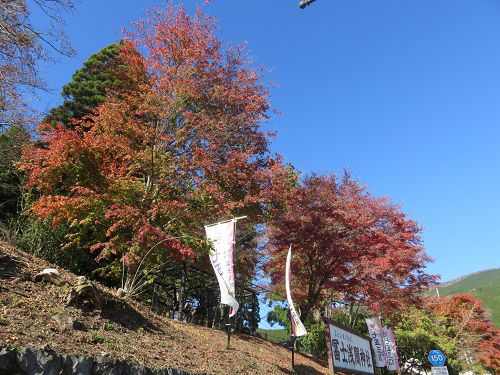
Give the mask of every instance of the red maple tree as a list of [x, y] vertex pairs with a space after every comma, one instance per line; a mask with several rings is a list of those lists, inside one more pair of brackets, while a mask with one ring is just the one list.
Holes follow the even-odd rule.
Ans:
[[348, 304], [362, 303], [371, 309], [379, 312], [393, 310], [410, 299], [415, 299], [415, 295], [429, 286], [437, 277], [424, 273], [424, 267], [430, 259], [425, 253], [420, 238], [421, 230], [415, 221], [410, 219], [386, 198], [375, 198], [346, 172], [340, 181], [334, 176], [312, 176], [304, 180], [303, 184], [289, 201], [286, 209], [274, 216], [268, 230], [267, 259], [265, 267], [271, 278], [271, 290], [282, 295], [284, 279], [284, 265], [288, 246], [292, 244], [293, 293], [301, 309], [301, 318], [305, 319], [314, 307], [318, 307], [325, 302], [342, 302]]
[[469, 295], [454, 295], [450, 297], [428, 299], [428, 309], [433, 311], [433, 313], [445, 319], [445, 323], [447, 330], [456, 342], [460, 357], [466, 361], [476, 360], [489, 369], [496, 371], [500, 369], [500, 332], [485, 316], [485, 311], [480, 300], [476, 299]]

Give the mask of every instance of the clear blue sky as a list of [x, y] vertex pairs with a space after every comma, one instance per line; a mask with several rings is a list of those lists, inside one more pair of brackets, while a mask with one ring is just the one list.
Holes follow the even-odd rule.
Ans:
[[[272, 92], [273, 105], [284, 114], [272, 118], [270, 126], [280, 132], [272, 147], [303, 172], [341, 172], [345, 166], [376, 194], [390, 196], [424, 227], [424, 240], [428, 253], [437, 261], [428, 268], [447, 280], [473, 271], [500, 266], [500, 198], [500, 1], [493, 0], [318, 0], [305, 10], [298, 9], [298, 0], [212, 0], [207, 13], [219, 17], [223, 39], [234, 42], [247, 41], [257, 61], [274, 70], [268, 77], [282, 86]], [[144, 16], [145, 8], [162, 3], [158, 1], [83, 0], [77, 6], [76, 14], [66, 17], [69, 37], [78, 54], [76, 58], [63, 58], [59, 63], [46, 68], [45, 75], [54, 93], [42, 95], [39, 107], [45, 110], [60, 102], [59, 91], [90, 54], [118, 39], [121, 28]], [[186, 7], [192, 9], [197, 2], [185, 0]]]

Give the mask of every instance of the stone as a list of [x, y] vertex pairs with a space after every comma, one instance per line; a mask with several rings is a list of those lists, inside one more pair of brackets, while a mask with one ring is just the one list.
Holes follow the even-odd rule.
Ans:
[[111, 375], [194, 375], [191, 373], [183, 370], [170, 368], [156, 369], [151, 369], [147, 367], [138, 365], [133, 365], [123, 361], [107, 357], [103, 357], [96, 361], [96, 360], [90, 357], [72, 355], [60, 356], [53, 351], [50, 347], [47, 346], [40, 350], [22, 349], [19, 351], [7, 348], [0, 348], [0, 375]]
[[65, 359], [63, 367], [64, 369], [64, 374], [87, 375], [91, 375], [92, 368], [94, 363], [93, 359], [89, 357], [68, 355]]
[[92, 371], [92, 375], [127, 375], [126, 371], [128, 366], [125, 362], [118, 360], [105, 357], [101, 361], [95, 362]]
[[156, 372], [146, 367], [142, 366], [133, 366], [128, 369], [127, 375], [156, 375]]
[[61, 285], [60, 275], [58, 271], [56, 269], [50, 268], [46, 268], [39, 273], [35, 275], [34, 280], [36, 282], [44, 281], [57, 285]]
[[58, 375], [61, 373], [63, 366], [63, 362], [62, 357], [56, 354], [53, 350], [48, 347], [44, 347], [41, 351], [33, 351], [26, 348], [19, 351], [17, 357], [20, 369], [25, 373], [31, 375]]
[[77, 283], [74, 288], [71, 289], [66, 299], [66, 304], [70, 305], [78, 301], [81, 302], [86, 303], [88, 302], [94, 306], [95, 308], [100, 309], [102, 304], [101, 297], [98, 291], [93, 284], [84, 277], [80, 275], [77, 279]]
[[21, 374], [17, 361], [16, 351], [7, 349], [8, 348], [3, 348], [0, 352], [0, 375], [14, 375]]
[[74, 319], [70, 314], [66, 313], [57, 313], [51, 317], [51, 320], [58, 324], [60, 327], [68, 329], [75, 329], [76, 324]]

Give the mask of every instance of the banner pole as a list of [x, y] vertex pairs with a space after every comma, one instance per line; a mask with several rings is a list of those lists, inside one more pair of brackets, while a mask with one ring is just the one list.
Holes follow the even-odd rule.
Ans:
[[229, 309], [228, 318], [228, 323], [226, 324], [227, 332], [227, 349], [230, 349], [230, 345], [231, 327], [231, 317], [229, 315], [231, 311], [231, 309]]
[[292, 334], [291, 338], [292, 348], [291, 346], [292, 352], [292, 370], [294, 374], [295, 372], [295, 359], [294, 361], [295, 354], [295, 344], [296, 336], [292, 336], [294, 335]]
[[212, 224], [205, 225], [205, 227], [209, 227], [218, 225], [224, 223], [228, 223], [226, 222], [241, 220], [246, 218], [249, 216], [241, 216], [231, 219], [225, 220]]

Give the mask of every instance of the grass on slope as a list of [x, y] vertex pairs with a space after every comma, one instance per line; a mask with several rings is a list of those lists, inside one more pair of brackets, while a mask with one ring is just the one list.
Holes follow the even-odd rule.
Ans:
[[[232, 334], [230, 351], [226, 349], [226, 336], [225, 332], [204, 327], [183, 323], [155, 314], [141, 304], [118, 298], [113, 291], [100, 285], [95, 285], [105, 301], [99, 310], [80, 305], [67, 306], [65, 302], [69, 290], [77, 281], [77, 276], [59, 267], [61, 278], [65, 285], [56, 285], [33, 281], [33, 276], [44, 268], [55, 268], [51, 264], [0, 243], [0, 346], [39, 348], [47, 344], [58, 353], [90, 356], [98, 358], [104, 355], [136, 364], [157, 368], [172, 367], [198, 373], [221, 374], [291, 374], [291, 354], [286, 348], [258, 338], [241, 334]], [[319, 363], [297, 353], [296, 358], [296, 374], [319, 375], [328, 373], [328, 369]], [[77, 324], [69, 326], [54, 321], [54, 317], [64, 315], [72, 318]]]
[[483, 306], [490, 312], [492, 323], [498, 328], [500, 328], [500, 268], [484, 271], [466, 277], [448, 286], [439, 288], [439, 292], [441, 296], [457, 294], [470, 294], [483, 301]]
[[257, 333], [261, 335], [264, 339], [268, 340], [274, 343], [281, 343], [285, 342], [290, 339], [290, 335], [287, 333], [286, 329], [257, 329]]

